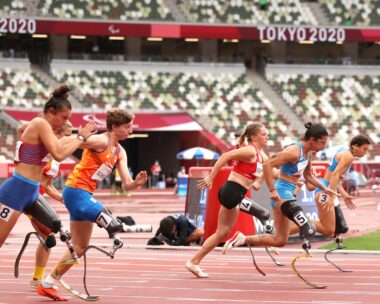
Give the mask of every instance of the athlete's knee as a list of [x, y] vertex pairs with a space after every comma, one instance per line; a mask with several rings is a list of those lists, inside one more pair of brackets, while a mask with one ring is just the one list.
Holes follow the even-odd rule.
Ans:
[[36, 201], [30, 206], [24, 209], [24, 213], [31, 216], [35, 221], [40, 223], [49, 228], [52, 232], [57, 233], [60, 229], [62, 225], [60, 218], [57, 214], [51, 207], [45, 199], [40, 195], [39, 196]]
[[114, 217], [108, 210], [103, 207], [96, 219], [96, 223], [101, 227], [106, 229], [108, 233], [110, 238], [111, 238], [117, 233], [124, 230], [121, 222]]
[[270, 219], [270, 214], [268, 210], [253, 200], [245, 197], [239, 205], [239, 209], [242, 211], [258, 218], [263, 225], [265, 225], [265, 222]]
[[275, 239], [273, 246], [278, 247], [283, 247], [287, 244], [287, 240], [285, 239], [279, 238], [281, 239]]

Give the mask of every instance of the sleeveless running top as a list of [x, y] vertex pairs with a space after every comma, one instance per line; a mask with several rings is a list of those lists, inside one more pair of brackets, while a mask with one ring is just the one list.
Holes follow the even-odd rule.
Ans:
[[[339, 163], [336, 158], [338, 153], [342, 152], [343, 151], [349, 151], [349, 149], [344, 147], [341, 147], [341, 148], [337, 150], [327, 169], [327, 171], [332, 172], [335, 170]], [[348, 166], [345, 170], [341, 175], [340, 178], [341, 178], [345, 177], [349, 170], [351, 166]]]
[[108, 144], [104, 151], [98, 152], [87, 149], [84, 150], [82, 156], [80, 163], [76, 165], [74, 169], [68, 178], [65, 185], [70, 187], [82, 189], [92, 193], [96, 190], [97, 184], [103, 180], [107, 176], [111, 173], [115, 164], [118, 159], [119, 150], [123, 148], [118, 144], [114, 146], [110, 147], [110, 139]]
[[256, 162], [250, 163], [245, 162], [237, 160], [236, 159], [233, 165], [232, 171], [237, 173], [253, 181], [261, 176], [263, 172], [263, 159], [260, 152], [256, 149]]
[[[343, 151], [348, 151], [348, 148], [342, 147], [341, 148], [337, 150], [327, 169], [328, 171], [333, 172], [335, 170], [339, 163], [336, 158], [338, 153], [339, 153]], [[349, 167], [343, 172], [345, 173], [350, 167]]]
[[16, 142], [16, 147], [14, 161], [16, 163], [24, 163], [32, 165], [40, 166], [44, 166], [50, 161], [50, 156], [46, 148], [41, 144], [31, 144], [27, 143], [22, 140]]
[[309, 153], [306, 158], [304, 156], [302, 143], [300, 142], [296, 142], [291, 144], [291, 145], [296, 144], [300, 149], [300, 156], [296, 163], [295, 164], [291, 163], [287, 163], [281, 166], [280, 169], [281, 172], [289, 176], [299, 177], [303, 175], [303, 173], [307, 166], [310, 158]]

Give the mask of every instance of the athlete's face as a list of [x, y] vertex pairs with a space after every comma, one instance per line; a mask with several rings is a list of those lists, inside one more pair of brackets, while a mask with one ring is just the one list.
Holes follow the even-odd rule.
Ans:
[[51, 121], [51, 124], [54, 131], [59, 131], [63, 129], [66, 126], [67, 122], [71, 115], [71, 110], [64, 108], [64, 109], [58, 112], [52, 111], [50, 112], [51, 118], [49, 121]]
[[369, 144], [365, 144], [361, 146], [354, 145], [353, 147], [352, 145], [352, 151], [354, 156], [357, 157], [361, 158], [362, 157], [367, 153], [370, 145]]
[[318, 152], [324, 149], [326, 145], [328, 137], [326, 136], [318, 139], [312, 138], [310, 138], [311, 147], [311, 151]]
[[114, 127], [114, 131], [119, 140], [123, 140], [129, 138], [127, 137], [133, 133], [133, 119], [132, 121], [126, 124], [123, 124], [117, 127]]
[[253, 142], [257, 144], [260, 147], [266, 146], [268, 141], [268, 132], [266, 128], [265, 127], [261, 127], [258, 133], [259, 134], [254, 135], [252, 139], [253, 139]]

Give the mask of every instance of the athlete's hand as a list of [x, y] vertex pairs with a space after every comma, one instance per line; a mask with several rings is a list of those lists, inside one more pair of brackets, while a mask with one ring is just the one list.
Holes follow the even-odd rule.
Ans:
[[137, 175], [135, 179], [135, 181], [136, 185], [140, 186], [146, 183], [147, 179], [147, 172], [145, 171], [140, 171]]
[[273, 189], [273, 191], [270, 191], [270, 198], [274, 200], [275, 202], [279, 202], [281, 200], [278, 193], [276, 189]]
[[252, 188], [256, 191], [258, 191], [260, 189], [261, 185], [261, 183], [260, 183], [257, 181], [253, 183]]
[[85, 137], [86, 139], [86, 140], [92, 135], [96, 133], [95, 126], [95, 122], [93, 121], [89, 121], [91, 122], [87, 123], [85, 127], [79, 126], [78, 133], [78, 135], [81, 135]]
[[343, 199], [348, 209], [353, 210], [357, 208], [357, 206], [353, 203], [352, 199], [353, 199], [355, 198], [349, 195], [346, 196], [344, 196]]
[[199, 181], [198, 180], [197, 187], [197, 188], [201, 190], [202, 189], [206, 188], [211, 189], [212, 187], [212, 182], [213, 182], [209, 175], [203, 179]]

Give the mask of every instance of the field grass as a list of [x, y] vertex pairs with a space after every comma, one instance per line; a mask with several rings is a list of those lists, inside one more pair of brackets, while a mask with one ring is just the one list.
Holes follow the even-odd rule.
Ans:
[[[357, 237], [347, 238], [348, 239], [343, 239], [343, 243], [349, 251], [350, 250], [380, 250], [380, 231], [375, 231], [377, 232], [374, 232]], [[335, 248], [336, 244], [337, 243], [333, 242], [329, 244], [320, 248], [321, 249], [330, 249]]]

